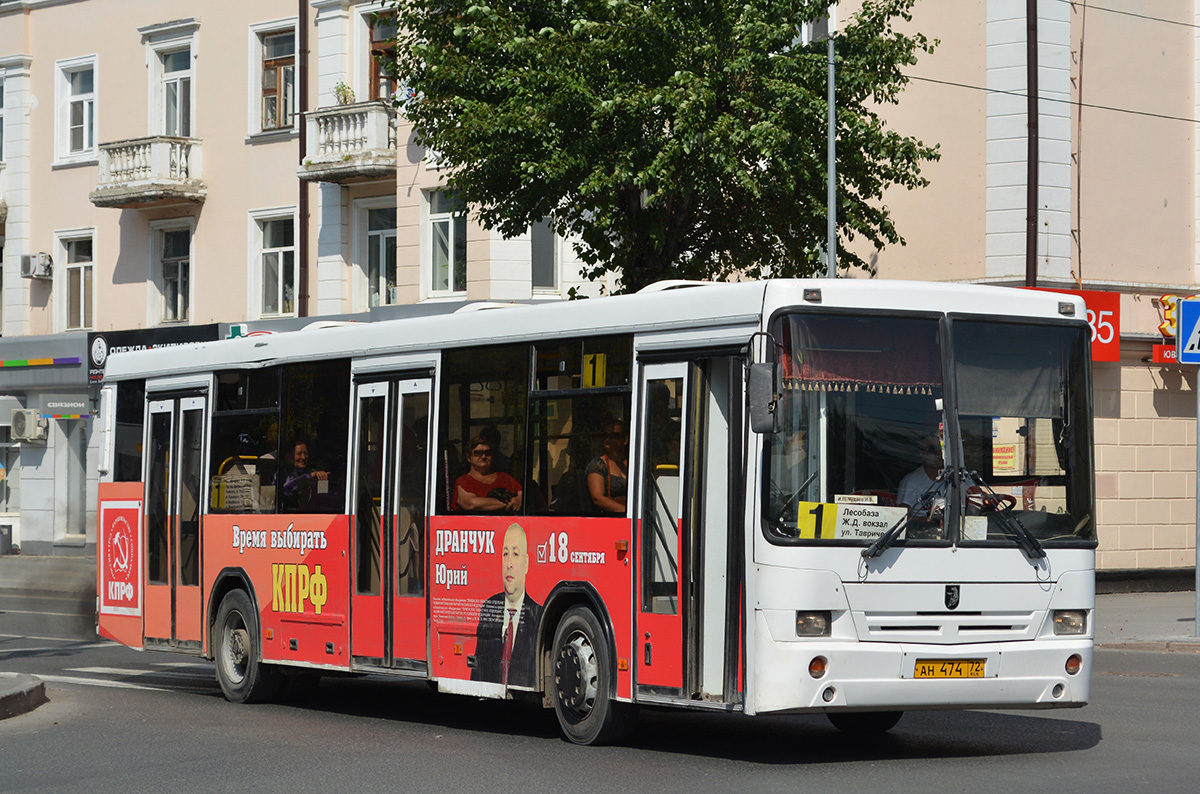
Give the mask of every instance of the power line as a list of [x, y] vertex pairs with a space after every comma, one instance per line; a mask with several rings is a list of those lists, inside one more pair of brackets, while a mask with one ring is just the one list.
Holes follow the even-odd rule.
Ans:
[[[1146, 20], [1195, 29], [1200, 29], [1200, 25], [1164, 18], [1117, 9], [1093, 5], [1087, 2], [1086, 9], [1104, 12]], [[1074, 7], [1080, 5], [1080, 0], [1058, 0], [1058, 2], [1067, 3]]]

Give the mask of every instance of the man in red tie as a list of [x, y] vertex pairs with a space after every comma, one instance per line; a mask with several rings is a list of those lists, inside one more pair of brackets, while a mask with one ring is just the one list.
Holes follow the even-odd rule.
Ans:
[[533, 687], [535, 672], [536, 636], [542, 607], [526, 593], [525, 582], [529, 567], [528, 544], [525, 530], [515, 522], [506, 529], [501, 552], [501, 563], [504, 591], [488, 598], [482, 603], [477, 630], [478, 641], [473, 659], [472, 680], [494, 682], [517, 687]]

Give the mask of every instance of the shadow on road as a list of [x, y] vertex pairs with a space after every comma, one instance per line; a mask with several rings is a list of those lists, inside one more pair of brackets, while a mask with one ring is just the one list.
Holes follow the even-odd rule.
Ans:
[[[1094, 748], [1102, 739], [1100, 725], [1070, 717], [976, 711], [908, 712], [889, 734], [861, 738], [840, 733], [821, 715], [766, 717], [643, 709], [630, 745], [645, 750], [774, 765], [924, 758], [985, 757], [1070, 752]], [[356, 679], [323, 679], [321, 687], [291, 702], [292, 707], [371, 718], [404, 721], [442, 729], [546, 739], [561, 736], [553, 712], [527, 703], [484, 700], [434, 693], [422, 682], [396, 682], [374, 678]]]

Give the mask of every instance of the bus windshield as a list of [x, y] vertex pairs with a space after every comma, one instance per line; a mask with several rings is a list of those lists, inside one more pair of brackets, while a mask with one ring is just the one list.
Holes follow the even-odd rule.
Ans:
[[[876, 316], [796, 313], [778, 317], [772, 326], [781, 370], [780, 430], [766, 441], [763, 511], [765, 532], [776, 543], [870, 544], [894, 527], [903, 528], [896, 539], [903, 543], [1012, 543], [1014, 520], [1041, 542], [1094, 541], [1088, 408], [1086, 329], [1074, 326], [942, 318], [937, 315], [902, 314]], [[946, 333], [953, 341], [953, 373], [957, 407], [946, 400], [943, 355]], [[961, 435], [961, 450], [946, 429], [956, 425]], [[956, 423], [947, 423], [948, 411], [956, 408]]]
[[959, 318], [952, 322], [958, 418], [963, 442], [964, 468], [969, 472], [962, 532], [964, 542], [994, 540], [1004, 535], [999, 514], [1007, 511], [1043, 543], [1096, 540], [1091, 473], [1091, 438], [1087, 368], [1090, 353], [1086, 329], [1062, 325], [1036, 325]]

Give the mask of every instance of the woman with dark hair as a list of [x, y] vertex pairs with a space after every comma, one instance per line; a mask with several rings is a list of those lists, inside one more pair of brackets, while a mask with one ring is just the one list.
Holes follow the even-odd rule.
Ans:
[[625, 514], [626, 508], [628, 485], [628, 429], [621, 419], [605, 424], [604, 452], [589, 463], [586, 468], [588, 489], [594, 506], [602, 512]]
[[457, 479], [451, 499], [451, 510], [473, 512], [518, 512], [522, 503], [522, 489], [519, 482], [506, 473], [493, 471], [491, 466], [494, 450], [491, 444], [481, 436], [475, 436], [468, 445], [467, 459], [471, 469]]

